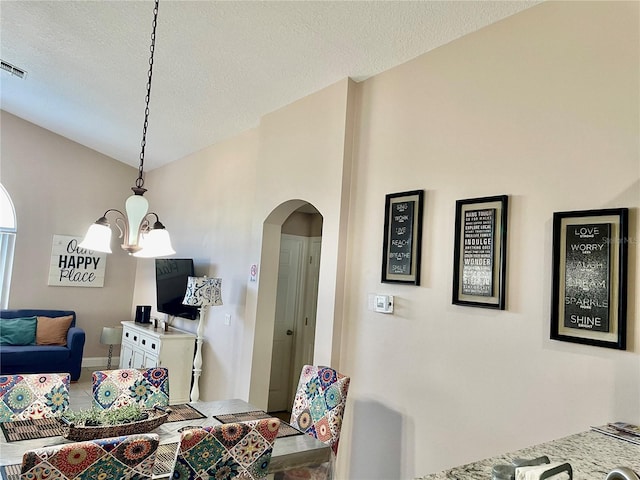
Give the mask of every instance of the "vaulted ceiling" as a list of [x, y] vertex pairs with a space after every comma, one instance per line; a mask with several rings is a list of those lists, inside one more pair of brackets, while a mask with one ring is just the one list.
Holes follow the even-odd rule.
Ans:
[[[263, 115], [349, 76], [358, 82], [538, 3], [534, 1], [195, 1], [162, 0], [159, 9], [145, 166], [148, 170], [180, 158], [257, 125]], [[0, 108], [132, 166], [138, 166], [142, 129], [154, 1], [53, 1], [1, 0], [0, 5], [0, 56], [3, 61], [27, 72], [23, 80], [3, 70], [1, 74]]]

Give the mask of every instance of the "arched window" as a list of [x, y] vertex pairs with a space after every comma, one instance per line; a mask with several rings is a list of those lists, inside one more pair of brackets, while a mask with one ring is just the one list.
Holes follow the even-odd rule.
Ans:
[[0, 302], [0, 308], [4, 309], [8, 308], [8, 303], [14, 253], [15, 238], [17, 229], [17, 224], [14, 206], [8, 193], [2, 184], [0, 184], [0, 291], [1, 295]]

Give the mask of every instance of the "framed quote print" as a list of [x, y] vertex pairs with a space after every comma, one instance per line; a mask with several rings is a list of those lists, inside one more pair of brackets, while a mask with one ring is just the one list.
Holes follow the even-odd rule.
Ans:
[[553, 219], [553, 279], [551, 323], [551, 339], [626, 350], [627, 269], [628, 239], [628, 208], [623, 208], [564, 212], [555, 212]]
[[453, 285], [452, 304], [471, 306], [505, 310], [506, 259], [508, 204], [508, 195], [495, 196], [456, 201]]
[[411, 191], [391, 194], [387, 194], [385, 198], [385, 213], [383, 246], [382, 273], [381, 282], [386, 283], [402, 283], [416, 285], [420, 285], [420, 273], [422, 232], [423, 190]]

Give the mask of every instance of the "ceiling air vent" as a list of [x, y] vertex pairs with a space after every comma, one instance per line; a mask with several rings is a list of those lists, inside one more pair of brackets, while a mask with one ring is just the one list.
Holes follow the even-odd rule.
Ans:
[[20, 79], [24, 79], [26, 76], [27, 72], [21, 69], [2, 60], [0, 60], [1, 64], [0, 63], [0, 68], [4, 71], [8, 72], [12, 75], [19, 77]]

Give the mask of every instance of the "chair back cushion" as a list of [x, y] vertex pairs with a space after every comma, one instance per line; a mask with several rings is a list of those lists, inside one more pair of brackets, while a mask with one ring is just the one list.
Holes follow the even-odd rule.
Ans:
[[69, 393], [70, 373], [62, 374], [40, 374], [6, 375], [0, 376], [0, 422], [6, 422], [60, 416], [69, 406]]
[[136, 404], [143, 408], [152, 409], [154, 405], [167, 406], [169, 402], [169, 377], [167, 368], [158, 367], [146, 369], [122, 369], [99, 371], [93, 372], [92, 381], [93, 403], [95, 408], [104, 409], [116, 408], [127, 405]]
[[350, 379], [329, 367], [305, 365], [302, 370], [292, 410], [291, 425], [331, 446], [335, 454], [337, 453], [340, 434]]
[[266, 477], [272, 453], [273, 445], [280, 426], [280, 419], [270, 418], [245, 422], [231, 423], [188, 430], [182, 432], [175, 465], [172, 480], [189, 480], [203, 478], [230, 478], [237, 477], [244, 480], [258, 480]]
[[21, 480], [29, 480], [52, 479], [60, 480], [115, 479], [151, 478], [153, 474], [153, 468], [160, 437], [156, 434], [140, 434], [57, 445], [44, 448], [30, 450], [24, 453], [21, 471]]

